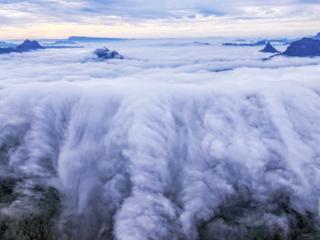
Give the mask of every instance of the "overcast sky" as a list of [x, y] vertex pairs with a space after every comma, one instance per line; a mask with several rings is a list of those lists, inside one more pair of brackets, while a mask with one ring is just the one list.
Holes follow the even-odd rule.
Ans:
[[60, 38], [72, 35], [83, 35], [113, 37], [192, 37], [225, 36], [243, 37], [248, 36], [297, 36], [316, 33], [320, 30], [320, 0], [161, 0], [36, 0], [0, 0], [0, 39], [9, 39], [36, 38]]

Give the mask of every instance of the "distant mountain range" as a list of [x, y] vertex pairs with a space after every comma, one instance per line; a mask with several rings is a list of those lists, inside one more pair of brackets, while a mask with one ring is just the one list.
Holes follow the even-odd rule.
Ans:
[[0, 48], [15, 48], [17, 45], [13, 43], [4, 41], [0, 41]]
[[60, 44], [68, 44], [66, 43], [73, 44], [80, 43], [97, 42], [106, 42], [123, 41], [128, 39], [120, 38], [111, 38], [95, 37], [77, 36], [72, 36], [67, 39], [61, 40], [59, 40], [55, 43]]
[[242, 47], [247, 46], [251, 47], [249, 46], [261, 46], [266, 45], [268, 41], [266, 40], [261, 40], [259, 41], [258, 41], [254, 43], [224, 43], [221, 45], [226, 46], [237, 46]]
[[15, 52], [19, 53], [31, 51], [35, 50], [44, 49], [44, 47], [40, 45], [38, 41], [25, 40], [23, 43], [15, 47], [4, 48], [0, 48], [0, 54], [12, 53]]
[[[269, 43], [267, 42], [280, 44], [283, 45], [291, 44], [292, 40], [286, 39], [272, 39], [270, 40], [259, 40], [255, 42], [251, 43], [245, 42], [225, 43], [221, 44], [224, 46], [228, 46], [245, 47], [263, 46], [265, 45]], [[242, 40], [237, 40], [240, 41], [244, 41]]]
[[[284, 52], [271, 56], [271, 58], [277, 56], [281, 55], [291, 57], [315, 57], [320, 56], [320, 34], [319, 32], [316, 36], [307, 38], [307, 37], [301, 39], [293, 42], [290, 44]], [[274, 53], [279, 52], [268, 42], [264, 49], [260, 51], [263, 52]]]
[[[270, 53], [279, 53], [271, 57], [282, 55], [284, 56], [295, 57], [313, 57], [320, 56], [320, 31], [318, 34], [312, 37], [307, 37], [297, 40], [294, 41], [285, 39], [271, 40], [270, 41], [264, 40], [260, 40], [256, 42], [252, 43], [223, 43], [223, 46], [227, 46], [248, 47], [265, 45], [265, 47], [259, 52]], [[283, 52], [281, 53], [275, 48], [271, 44], [272, 42], [276, 42], [281, 43], [285, 45], [289, 44], [288, 48]]]
[[[261, 46], [266, 45], [260, 52], [271, 53], [280, 53], [271, 57], [279, 55], [301, 57], [311, 57], [320, 56], [320, 32], [318, 34], [312, 37], [303, 38], [299, 40], [292, 41], [288, 47], [285, 51], [281, 53], [276, 49], [272, 46], [271, 42], [278, 42], [287, 43], [290, 41], [286, 39], [271, 40], [269, 41], [265, 40], [261, 40], [253, 43], [224, 43], [223, 46]], [[13, 44], [5, 42], [0, 42], [0, 54], [15, 53], [20, 53], [37, 50], [51, 48], [77, 48], [80, 46], [67, 46], [55, 45], [43, 46], [37, 41], [25, 40], [22, 44], [18, 45]], [[73, 43], [75, 44], [80, 42], [84, 43], [93, 42], [124, 41], [129, 39], [115, 38], [100, 38], [94, 37], [72, 36], [65, 40], [58, 40], [55, 44], [69, 43]], [[115, 58], [121, 58], [117, 54], [113, 54], [117, 52], [107, 50], [109, 51], [98, 51], [98, 57], [100, 57], [99, 54], [102, 53], [102, 58], [109, 58], [111, 55]], [[193, 42], [193, 44], [198, 45], [210, 45], [209, 43], [197, 42]], [[1, 47], [2, 46], [9, 46], [7, 47]]]
[[49, 49], [56, 48], [54, 49], [73, 48], [81, 48], [81, 46], [55, 46], [57, 45], [49, 46], [41, 46], [39, 42], [35, 40], [33, 41], [29, 40], [25, 40], [22, 44], [18, 45], [13, 44], [11, 45], [8, 43], [7, 45], [5, 44], [2, 45], [6, 47], [0, 47], [0, 54], [17, 53], [29, 52], [30, 51], [45, 49]]

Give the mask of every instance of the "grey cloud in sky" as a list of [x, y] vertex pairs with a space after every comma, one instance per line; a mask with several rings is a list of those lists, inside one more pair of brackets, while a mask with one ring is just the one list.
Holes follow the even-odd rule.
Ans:
[[[269, 32], [279, 33], [279, 30], [275, 30], [280, 23], [282, 29], [289, 29], [288, 33], [292, 33], [291, 28], [298, 29], [299, 33], [314, 31], [319, 19], [320, 5], [319, 1], [313, 0], [245, 0], [197, 0], [164, 0], [160, 1], [140, 0], [18, 0], [0, 0], [0, 27], [2, 31], [1, 38], [16, 36], [21, 37], [16, 32], [20, 32], [26, 28], [31, 29], [23, 36], [43, 36], [43, 33], [52, 36], [60, 36], [68, 34], [77, 34], [76, 29], [87, 26], [82, 32], [95, 35], [99, 32], [109, 31], [109, 26], [121, 26], [123, 30], [119, 35], [136, 36], [137, 31], [143, 32], [140, 36], [151, 35], [142, 29], [144, 24], [153, 24], [156, 33], [161, 31], [167, 35], [175, 32], [175, 30], [169, 33], [168, 28], [173, 29], [176, 25], [178, 29], [187, 25], [194, 29], [200, 29], [196, 24], [205, 21], [209, 24], [200, 26], [208, 26], [210, 31], [207, 35], [217, 34], [228, 35], [236, 29], [243, 29], [243, 22], [252, 36], [261, 28], [261, 24], [268, 24]], [[10, 34], [6, 34], [8, 27], [12, 29]], [[47, 26], [49, 23], [51, 27], [51, 32]], [[304, 25], [303, 30], [298, 26]], [[55, 26], [56, 34], [52, 31]], [[158, 26], [162, 24], [162, 31]], [[96, 27], [94, 31], [91, 26]]]
[[[302, 10], [310, 4], [314, 4], [318, 2], [314, 0], [307, 0], [303, 1], [293, 0], [276, 1], [272, 0], [267, 1], [247, 0], [240, 1], [232, 0], [219, 1], [217, 0], [202, 0], [198, 1], [192, 0], [169, 0], [157, 1], [135, 0], [41, 0], [43, 1], [35, 0], [24, 1], [18, 0], [9, 1], [3, 0], [0, 3], [0, 9], [8, 11], [9, 15], [8, 17], [12, 20], [19, 18], [19, 14], [9, 14], [16, 12], [28, 14], [30, 18], [35, 17], [39, 17], [39, 19], [53, 19], [63, 21], [69, 21], [76, 22], [87, 17], [102, 17], [111, 16], [135, 19], [162, 19], [169, 18], [192, 17], [196, 15], [209, 16], [221, 16], [238, 17], [248, 13], [247, 10], [251, 8], [261, 8], [270, 9], [271, 18], [272, 16], [273, 8], [294, 9], [298, 9]], [[264, 11], [263, 17], [267, 16], [268, 11]], [[254, 17], [260, 17], [258, 11]], [[288, 11], [283, 11], [283, 18]], [[310, 15], [314, 14], [309, 7]]]

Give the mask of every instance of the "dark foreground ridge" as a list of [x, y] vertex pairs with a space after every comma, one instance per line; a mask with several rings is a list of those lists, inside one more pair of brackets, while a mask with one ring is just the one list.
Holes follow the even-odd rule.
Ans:
[[[199, 235], [199, 240], [315, 240], [320, 239], [320, 235], [318, 217], [310, 212], [302, 212], [296, 209], [292, 203], [290, 197], [290, 193], [283, 191], [274, 192], [265, 202], [261, 202], [253, 197], [252, 193], [248, 188], [238, 187], [237, 194], [228, 196], [217, 208], [216, 214], [211, 218], [201, 223], [197, 228]], [[62, 239], [69, 240], [95, 240], [114, 239], [112, 231], [107, 231], [102, 234], [95, 235], [91, 232], [96, 228], [90, 224], [82, 226], [80, 230], [76, 224], [66, 223], [65, 229], [58, 226], [61, 210], [61, 197], [56, 189], [35, 184], [28, 186], [28, 190], [36, 197], [19, 192], [18, 189], [25, 188], [28, 184], [28, 179], [18, 178], [8, 178], [4, 179], [0, 179], [0, 210], [18, 202], [32, 206], [22, 212], [14, 214], [0, 214], [0, 240], [58, 240]], [[282, 223], [272, 222], [271, 216], [282, 217], [289, 228], [283, 228]], [[181, 235], [180, 240], [189, 240], [195, 238]], [[80, 234], [82, 232], [92, 233], [87, 236]], [[265, 208], [266, 205], [270, 207]]]
[[[27, 179], [17, 178], [12, 177], [10, 178], [0, 179], [0, 212], [0, 237], [1, 240], [52, 240], [59, 239], [55, 227], [55, 219], [58, 215], [60, 207], [60, 198], [57, 190], [51, 187], [47, 187], [39, 185], [29, 186], [28, 191], [34, 195], [32, 196], [17, 190], [29, 182]], [[17, 210], [20, 206], [17, 202], [24, 206], [25, 211]], [[4, 209], [17, 209], [15, 213], [14, 210], [10, 211], [4, 211]]]

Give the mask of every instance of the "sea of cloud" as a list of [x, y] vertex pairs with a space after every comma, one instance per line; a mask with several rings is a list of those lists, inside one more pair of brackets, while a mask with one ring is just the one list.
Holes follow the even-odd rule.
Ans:
[[[319, 228], [320, 221], [318, 212], [320, 171], [320, 78], [320, 58], [297, 58], [275, 57], [268, 61], [261, 60], [271, 55], [260, 53], [260, 47], [221, 47], [222, 39], [186, 40], [133, 40], [105, 43], [106, 47], [116, 50], [126, 58], [119, 60], [99, 61], [91, 52], [105, 44], [85, 44], [81, 49], [52, 49], [20, 54], [0, 55], [0, 177], [17, 176], [22, 179], [18, 190], [30, 188], [30, 183], [56, 187], [61, 195], [62, 210], [56, 222], [60, 233], [67, 239], [169, 240], [178, 239], [257, 239], [257, 234], [271, 236], [277, 234], [285, 239], [293, 236], [292, 230], [307, 231], [301, 221], [309, 226], [311, 232]], [[15, 202], [0, 209], [0, 214], [15, 214], [26, 209], [24, 199], [20, 198]], [[209, 46], [194, 42], [210, 42]]]

